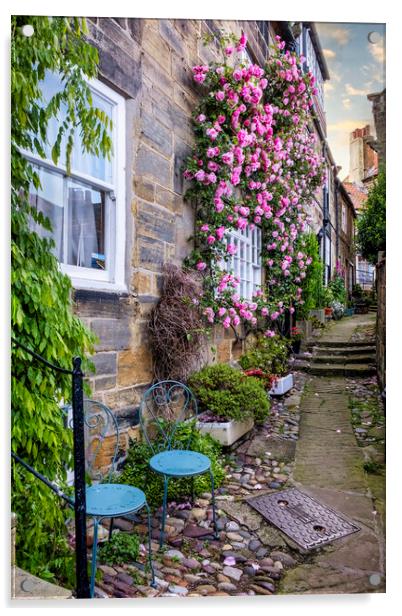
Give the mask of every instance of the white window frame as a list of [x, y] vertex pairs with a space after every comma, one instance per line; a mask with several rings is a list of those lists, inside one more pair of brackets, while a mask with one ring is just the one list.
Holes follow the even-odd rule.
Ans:
[[112, 104], [112, 127], [111, 131], [112, 149], [112, 182], [110, 183], [83, 173], [72, 167], [68, 177], [66, 166], [59, 162], [56, 166], [51, 159], [44, 159], [26, 150], [20, 151], [31, 163], [44, 169], [86, 184], [96, 190], [105, 191], [105, 253], [107, 261], [107, 270], [101, 270], [62, 263], [59, 264], [61, 271], [70, 277], [74, 288], [80, 289], [116, 291], [127, 291], [125, 279], [126, 212], [125, 189], [125, 99], [119, 94], [97, 79], [87, 79], [88, 84], [92, 91]]
[[246, 49], [248, 48], [245, 48], [240, 52], [239, 57], [241, 63], [249, 63], [249, 65], [255, 64], [254, 63], [248, 50]]
[[[239, 278], [240, 282], [238, 289], [240, 296], [250, 301], [257, 290], [262, 284], [262, 263], [261, 259], [262, 233], [261, 228], [256, 225], [252, 231], [249, 226], [241, 231], [232, 230], [226, 237], [226, 244], [234, 244], [237, 248], [236, 254], [231, 256], [226, 262], [226, 272], [232, 272]], [[245, 258], [241, 259], [241, 245], [243, 245], [245, 254]], [[244, 273], [247, 275], [242, 277], [241, 264], [244, 263]], [[255, 259], [253, 256], [254, 251]]]

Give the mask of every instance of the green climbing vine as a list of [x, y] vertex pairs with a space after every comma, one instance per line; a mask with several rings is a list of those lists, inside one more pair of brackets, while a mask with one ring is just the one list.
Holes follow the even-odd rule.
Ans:
[[[31, 220], [51, 231], [50, 221], [30, 206], [29, 195], [30, 186], [40, 187], [39, 175], [21, 152], [31, 151], [44, 159], [46, 147], [51, 147], [51, 156], [55, 164], [62, 156], [68, 173], [75, 132], [78, 128], [83, 149], [89, 153], [107, 155], [111, 153], [110, 121], [101, 110], [92, 106], [91, 94], [86, 79], [97, 76], [98, 51], [84, 40], [87, 29], [84, 19], [55, 17], [13, 16], [11, 43], [11, 218], [12, 292], [11, 315], [13, 336], [21, 342], [47, 359], [66, 368], [71, 368], [73, 355], [84, 356], [93, 350], [94, 336], [73, 313], [70, 279], [60, 272], [58, 261], [52, 253], [53, 241], [41, 237], [32, 230]], [[72, 435], [64, 426], [60, 403], [69, 400], [71, 393], [71, 378], [45, 368], [20, 349], [12, 348], [12, 450], [50, 479], [61, 483], [65, 480], [66, 466], [71, 465]], [[18, 515], [17, 540], [17, 564], [41, 577], [52, 579], [55, 575], [67, 581], [75, 567], [67, 564], [71, 553], [67, 548], [65, 516], [61, 503], [46, 487], [20, 467], [12, 465], [12, 508]], [[40, 90], [47, 71], [61, 75], [62, 90], [45, 103]], [[54, 142], [48, 144], [47, 131], [50, 119], [58, 117], [62, 107], [64, 115]], [[26, 24], [33, 25], [33, 37], [24, 36], [21, 27]], [[66, 150], [62, 151], [62, 142], [66, 139]]]

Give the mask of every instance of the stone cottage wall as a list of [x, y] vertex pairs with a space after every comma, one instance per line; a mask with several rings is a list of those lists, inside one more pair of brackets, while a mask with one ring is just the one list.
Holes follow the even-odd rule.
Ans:
[[[152, 363], [147, 334], [147, 323], [150, 311], [158, 300], [162, 281], [161, 271], [165, 262], [180, 264], [192, 248], [187, 239], [193, 234], [194, 218], [191, 206], [183, 201], [184, 188], [181, 167], [193, 144], [191, 114], [198, 100], [199, 88], [193, 81], [191, 66], [217, 60], [214, 48], [203, 46], [202, 35], [221, 28], [240, 34], [242, 29], [247, 32], [252, 59], [262, 64], [267, 56], [266, 22], [228, 22], [181, 20], [90, 18], [90, 41], [98, 48], [100, 57], [100, 78], [126, 98], [126, 205], [127, 209], [126, 250], [126, 273], [127, 293], [121, 294], [77, 290], [75, 296], [77, 311], [99, 338], [94, 361], [97, 371], [91, 381], [93, 396], [110, 406], [119, 417], [122, 426], [128, 428], [136, 423], [135, 412], [144, 391], [152, 380]], [[210, 360], [229, 361], [240, 354], [241, 348], [227, 332], [218, 330], [214, 342], [216, 353], [210, 355]]]
[[376, 339], [376, 359], [378, 380], [381, 391], [385, 390], [386, 384], [386, 259], [383, 253], [379, 253], [379, 258], [376, 267], [377, 306]]

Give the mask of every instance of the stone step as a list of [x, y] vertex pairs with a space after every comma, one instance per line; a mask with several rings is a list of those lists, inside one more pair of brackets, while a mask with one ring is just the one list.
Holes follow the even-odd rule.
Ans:
[[312, 346], [318, 347], [339, 348], [359, 348], [369, 346], [373, 345], [368, 345], [367, 341], [355, 341], [333, 340], [321, 340], [315, 340]]
[[314, 355], [344, 355], [348, 356], [355, 355], [375, 354], [376, 349], [374, 345], [366, 345], [359, 347], [331, 347], [333, 346], [317, 347], [313, 346], [312, 349]]
[[364, 364], [334, 364], [328, 365], [317, 363], [312, 363], [308, 373], [319, 376], [368, 376], [373, 375], [377, 372], [375, 366]]
[[58, 586], [43, 580], [13, 565], [11, 575], [11, 582], [12, 586], [11, 591], [11, 595], [13, 599], [52, 599], [73, 599], [72, 591]]
[[332, 354], [326, 354], [314, 355], [313, 361], [314, 363], [335, 364], [375, 364], [375, 354], [354, 354], [350, 355]]

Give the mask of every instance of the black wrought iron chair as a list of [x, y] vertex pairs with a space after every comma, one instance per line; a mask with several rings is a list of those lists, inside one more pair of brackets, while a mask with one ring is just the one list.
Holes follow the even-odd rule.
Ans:
[[140, 424], [142, 432], [154, 455], [149, 462], [151, 469], [163, 476], [164, 486], [161, 529], [160, 534], [160, 547], [163, 547], [168, 488], [168, 483], [170, 478], [194, 477], [209, 472], [211, 482], [214, 534], [215, 539], [219, 538], [217, 533], [214, 486], [214, 479], [211, 467], [211, 461], [207, 456], [189, 449], [191, 442], [184, 443], [176, 438], [177, 429], [180, 423], [191, 419], [197, 416], [198, 410], [197, 402], [191, 390], [185, 384], [172, 380], [165, 380], [152, 385], [144, 394], [140, 407]]
[[[105, 405], [97, 401], [86, 399], [84, 405], [86, 468], [87, 475], [91, 480], [92, 484], [86, 487], [86, 514], [94, 519], [92, 558], [91, 567], [90, 590], [91, 597], [93, 597], [96, 571], [98, 536], [99, 523], [106, 518], [111, 518], [109, 534], [111, 540], [114, 518], [134, 513], [146, 507], [148, 516], [148, 558], [152, 577], [151, 586], [156, 587], [151, 550], [151, 527], [150, 510], [144, 492], [136, 487], [121, 484], [111, 483], [112, 477], [116, 470], [116, 462], [119, 449], [119, 427], [114, 413]], [[68, 423], [72, 428], [72, 419], [68, 418]]]

